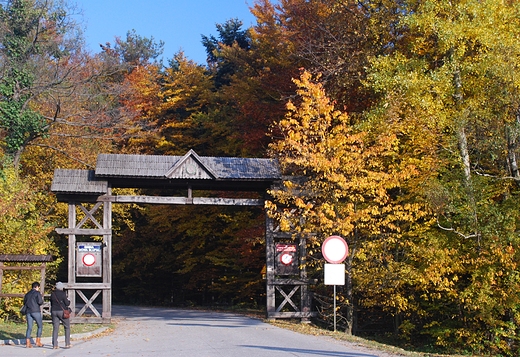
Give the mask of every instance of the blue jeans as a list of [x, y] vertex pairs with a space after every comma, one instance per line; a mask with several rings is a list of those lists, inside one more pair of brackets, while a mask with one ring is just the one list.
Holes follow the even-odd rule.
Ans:
[[42, 334], [43, 326], [42, 316], [41, 312], [31, 312], [26, 314], [27, 322], [26, 339], [30, 339], [32, 331], [33, 323], [36, 322], [38, 328], [37, 331], [37, 337], [40, 338]]

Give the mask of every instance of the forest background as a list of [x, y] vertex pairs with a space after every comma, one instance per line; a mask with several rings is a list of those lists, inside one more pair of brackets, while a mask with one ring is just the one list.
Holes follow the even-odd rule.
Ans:
[[[265, 285], [261, 273], [265, 260], [264, 213], [278, 219], [283, 229], [316, 233], [308, 248], [309, 277], [322, 282], [321, 241], [332, 233], [343, 236], [349, 244], [346, 285], [337, 292], [345, 333], [392, 337], [399, 345], [442, 351], [514, 356], [519, 353], [520, 296], [518, 202], [520, 175], [517, 162], [520, 130], [520, 3], [513, 0], [282, 0], [273, 5], [267, 0], [256, 0], [251, 9], [258, 23], [245, 29], [237, 18], [216, 26], [217, 35], [201, 36], [209, 58], [204, 66], [191, 61], [181, 52], [161, 63], [163, 43], [130, 30], [125, 37], [104, 44], [99, 55], [88, 52], [68, 1], [38, 0], [0, 1], [0, 252], [7, 254], [52, 254], [51, 278], [66, 280], [66, 239], [53, 231], [66, 225], [66, 205], [58, 203], [49, 189], [55, 168], [93, 169], [98, 153], [183, 155], [191, 149], [203, 156], [271, 157], [278, 159], [284, 174], [290, 177], [280, 189], [272, 190], [266, 210], [118, 205], [114, 213], [113, 282], [114, 302], [176, 306], [204, 305], [262, 307], [265, 303]], [[33, 276], [4, 273], [3, 292], [24, 292]], [[1, 299], [0, 314], [4, 319], [17, 314], [19, 301]], [[312, 288], [318, 295], [331, 295], [320, 282]]]

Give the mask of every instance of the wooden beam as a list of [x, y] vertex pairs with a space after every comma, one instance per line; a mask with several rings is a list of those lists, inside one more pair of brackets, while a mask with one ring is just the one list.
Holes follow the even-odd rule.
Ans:
[[317, 283], [317, 279], [301, 279], [303, 278], [297, 279], [279, 279], [279, 278], [273, 280], [273, 285], [302, 285], [315, 284]]
[[2, 270], [42, 270], [41, 266], [4, 266], [3, 265]]
[[193, 204], [204, 205], [221, 205], [244, 206], [264, 206], [265, 200], [261, 199], [247, 199], [225, 198], [201, 198], [193, 197]]
[[52, 262], [53, 260], [52, 255], [40, 255], [18, 254], [0, 254], [0, 262], [29, 262], [27, 263], [35, 262], [39, 263], [44, 262]]
[[[18, 297], [22, 298], [27, 294], [25, 293], [1, 293], [0, 295], [0, 299], [2, 297]], [[50, 298], [50, 294], [44, 294], [44, 299], [49, 298]], [[45, 301], [44, 304], [45, 306]]]
[[13, 293], [1, 293], [0, 296], [0, 298], [6, 297], [13, 298], [22, 298], [24, 297], [26, 293], [21, 293], [17, 294]]
[[58, 234], [77, 235], [102, 235], [111, 234], [111, 230], [103, 229], [97, 229], [65, 228], [56, 228], [55, 230]]
[[202, 197], [176, 197], [154, 196], [132, 196], [122, 195], [118, 196], [106, 195], [98, 197], [98, 201], [106, 202], [123, 203], [157, 204], [189, 205], [220, 205], [227, 206], [231, 205], [236, 206], [263, 206], [265, 199], [224, 198]]
[[68, 283], [63, 285], [65, 289], [76, 290], [100, 290], [109, 289], [111, 288], [111, 284], [101, 283]]
[[271, 318], [307, 318], [316, 316], [319, 314], [316, 312], [305, 312], [299, 311], [301, 312], [271, 312], [269, 316]]

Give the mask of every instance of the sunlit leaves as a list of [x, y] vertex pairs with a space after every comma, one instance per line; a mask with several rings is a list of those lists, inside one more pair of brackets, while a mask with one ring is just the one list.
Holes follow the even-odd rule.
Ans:
[[397, 139], [391, 135], [381, 135], [373, 142], [366, 133], [356, 131], [350, 126], [348, 115], [335, 110], [320, 85], [313, 82], [308, 73], [304, 73], [301, 79], [296, 81], [301, 102], [288, 104], [288, 113], [285, 119], [280, 122], [279, 129], [284, 135], [284, 139], [271, 144], [271, 148], [280, 161], [283, 170], [307, 177], [301, 183], [290, 182], [285, 184], [285, 189], [271, 192], [284, 204], [298, 208], [298, 215], [304, 216], [306, 221], [304, 229], [329, 234], [336, 233], [352, 239], [354, 228], [363, 231], [367, 236], [378, 235], [381, 230], [399, 232], [399, 220], [414, 219], [412, 212], [418, 208], [413, 205], [400, 206], [396, 208], [391, 205], [392, 200], [388, 191], [400, 187], [402, 181], [416, 174], [413, 165], [401, 166], [396, 150]]
[[[368, 115], [373, 130], [378, 126], [396, 133], [400, 139], [400, 152], [421, 167], [423, 185], [415, 185], [412, 192], [418, 197], [423, 194], [436, 215], [437, 231], [425, 231], [426, 242], [436, 249], [448, 263], [441, 268], [441, 261], [427, 260], [425, 265], [414, 263], [421, 273], [414, 278], [417, 291], [428, 291], [416, 298], [418, 314], [425, 306], [432, 314], [420, 313], [426, 318], [424, 327], [442, 345], [461, 346], [467, 343], [473, 348], [497, 348], [510, 353], [501, 339], [511, 338], [511, 329], [507, 326], [517, 311], [516, 283], [511, 281], [511, 289], [496, 276], [517, 276], [517, 265], [500, 254], [490, 252], [518, 244], [518, 216], [510, 204], [517, 200], [515, 184], [511, 179], [519, 177], [516, 162], [518, 137], [516, 133], [519, 89], [517, 59], [520, 53], [518, 38], [519, 5], [516, 1], [449, 1], [405, 2], [397, 27], [404, 41], [395, 42], [387, 55], [372, 58], [367, 84], [382, 96], [382, 100]], [[431, 305], [437, 298], [453, 309], [441, 310]], [[464, 318], [464, 323], [447, 322], [447, 313]], [[422, 255], [429, 256], [428, 251], [420, 240], [415, 240]], [[485, 330], [493, 330], [496, 338], [487, 339]], [[425, 163], [432, 167], [431, 175], [427, 174]], [[414, 259], [414, 250], [409, 250], [408, 259]], [[406, 11], [407, 5], [413, 5], [413, 11]]]
[[[55, 244], [49, 235], [54, 227], [45, 221], [44, 216], [40, 211], [42, 198], [42, 194], [34, 191], [27, 182], [19, 177], [15, 168], [4, 162], [0, 170], [0, 253], [5, 254], [56, 255], [57, 249]], [[2, 281], [2, 293], [25, 293], [32, 282], [40, 278], [35, 272], [9, 271], [4, 271]], [[0, 317], [6, 317], [16, 312], [19, 307], [7, 299], [2, 299], [2, 305], [0, 305]], [[52, 265], [47, 267], [47, 278], [53, 277], [56, 266], [62, 261], [57, 255]]]

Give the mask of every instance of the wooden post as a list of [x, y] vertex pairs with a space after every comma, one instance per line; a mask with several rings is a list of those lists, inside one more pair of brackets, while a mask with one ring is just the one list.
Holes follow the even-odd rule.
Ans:
[[3, 290], [2, 289], [3, 275], [3, 271], [4, 263], [2, 262], [0, 262], [0, 294], [1, 294]]
[[[301, 292], [301, 299], [300, 303], [301, 309], [303, 316], [301, 319], [302, 324], [311, 322], [309, 318], [311, 310], [309, 294], [308, 284], [304, 284], [300, 286]], [[306, 236], [302, 235], [299, 241], [300, 267], [300, 279], [303, 281], [307, 281], [306, 260], [306, 247], [307, 241]]]
[[[69, 258], [68, 271], [68, 284], [76, 284], [76, 274], [75, 270], [76, 264], [76, 253], [75, 255], [76, 238], [75, 234], [69, 234], [68, 243], [68, 254]], [[74, 229], [76, 226], [76, 202], [69, 202], [69, 229]], [[74, 288], [69, 289], [68, 297], [71, 303], [70, 306], [72, 310], [72, 317], [76, 316], [75, 315], [76, 307], [76, 292]]]
[[267, 319], [273, 319], [273, 315], [276, 311], [275, 290], [275, 286], [274, 284], [275, 280], [274, 257], [275, 257], [274, 246], [274, 232], [273, 221], [270, 217], [269, 218], [266, 211], [266, 237], [265, 241], [266, 247], [266, 301]]
[[40, 292], [42, 296], [44, 296], [45, 290], [45, 284], [46, 278], [45, 280], [46, 270], [46, 264], [44, 263], [43, 262], [40, 266]]
[[[102, 257], [103, 257], [103, 284], [107, 284], [111, 288], [103, 290], [103, 299], [102, 297], [103, 305], [102, 318], [111, 319], [112, 295], [111, 283], [112, 281], [112, 208], [112, 202], [108, 201], [103, 203], [103, 228], [111, 233], [103, 235], [103, 241], [104, 245]], [[109, 186], [106, 193], [111, 196], [111, 189]]]

